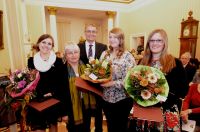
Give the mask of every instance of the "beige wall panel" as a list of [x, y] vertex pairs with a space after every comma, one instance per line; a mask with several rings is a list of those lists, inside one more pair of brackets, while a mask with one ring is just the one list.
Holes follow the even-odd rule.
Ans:
[[7, 74], [11, 64], [10, 63], [9, 58], [9, 54], [7, 40], [8, 37], [6, 33], [6, 28], [5, 24], [6, 22], [5, 15], [6, 13], [4, 9], [4, 0], [0, 0], [0, 10], [4, 11], [3, 12], [3, 37], [4, 49], [1, 49], [0, 52], [0, 73], [5, 73]]
[[46, 25], [43, 24], [43, 20], [45, 19], [44, 12], [44, 7], [39, 5], [27, 5], [26, 10], [27, 8], [27, 18], [28, 28], [31, 40], [32, 43], [36, 43], [39, 36], [46, 32], [46, 31], [43, 30], [46, 29]]
[[[179, 57], [180, 42], [179, 40], [181, 28], [181, 22], [183, 18], [187, 20], [188, 14], [188, 13], [191, 9], [193, 12], [193, 17], [198, 20], [200, 20], [200, 1], [198, 0], [175, 0], [171, 1], [167, 0], [156, 0], [156, 1], [148, 5], [136, 10], [134, 10], [129, 13], [120, 13], [120, 19], [119, 25], [125, 30], [126, 36], [126, 41], [128, 45], [127, 48], [131, 47], [130, 46], [130, 35], [132, 34], [145, 33], [148, 35], [153, 30], [157, 28], [161, 28], [165, 29], [168, 35], [169, 39], [169, 52], [174, 55], [174, 56]], [[198, 34], [198, 42], [196, 52], [196, 56], [199, 60], [200, 58], [200, 29], [199, 27]]]

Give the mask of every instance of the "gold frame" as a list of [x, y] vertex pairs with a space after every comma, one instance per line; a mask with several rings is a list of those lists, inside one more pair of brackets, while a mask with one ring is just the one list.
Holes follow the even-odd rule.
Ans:
[[3, 40], [3, 12], [4, 11], [0, 10], [0, 49], [4, 49]]
[[135, 0], [96, 0], [99, 1], [111, 2], [124, 3], [129, 4], [130, 3], [134, 1]]

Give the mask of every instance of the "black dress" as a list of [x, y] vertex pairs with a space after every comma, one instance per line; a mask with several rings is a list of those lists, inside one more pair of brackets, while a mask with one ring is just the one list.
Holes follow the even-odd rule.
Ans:
[[[60, 58], [56, 58], [56, 60], [49, 70], [45, 72], [40, 72], [40, 79], [36, 88], [36, 100], [41, 101], [44, 97], [43, 95], [48, 93], [52, 93], [52, 97], [56, 98], [56, 99], [60, 100], [60, 103], [55, 105], [40, 112], [32, 108], [28, 108], [27, 119], [27, 121], [33, 129], [43, 129], [47, 128], [50, 124], [56, 124], [58, 119], [58, 118], [69, 114], [70, 108], [71, 105], [69, 105], [71, 101], [70, 100], [69, 83], [67, 77], [64, 81], [62, 76], [63, 76], [61, 68], [63, 65], [62, 61]], [[31, 69], [35, 69], [35, 67], [33, 62], [33, 58], [31, 56], [28, 61], [28, 67]]]

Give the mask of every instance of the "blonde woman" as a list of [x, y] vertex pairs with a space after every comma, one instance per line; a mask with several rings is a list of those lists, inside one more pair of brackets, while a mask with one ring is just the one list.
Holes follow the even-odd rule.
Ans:
[[123, 31], [119, 28], [113, 28], [109, 33], [109, 50], [103, 52], [100, 59], [106, 59], [112, 62], [112, 80], [106, 83], [100, 84], [103, 88], [103, 110], [105, 114], [107, 120], [108, 132], [126, 132], [127, 130], [128, 117], [130, 113], [130, 111], [133, 105], [133, 99], [128, 96], [124, 88], [124, 84], [123, 81], [127, 73], [128, 69], [135, 66], [136, 65], [135, 60], [130, 52], [126, 51], [125, 48], [125, 44], [124, 40], [125, 40]]

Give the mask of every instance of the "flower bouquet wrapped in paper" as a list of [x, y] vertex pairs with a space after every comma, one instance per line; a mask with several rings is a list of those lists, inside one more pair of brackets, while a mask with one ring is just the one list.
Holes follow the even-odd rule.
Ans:
[[167, 98], [169, 91], [169, 87], [167, 81], [165, 77], [161, 71], [155, 68], [147, 66], [137, 65], [139, 66], [136, 66], [129, 71], [125, 79], [125, 88], [130, 96], [136, 101], [136, 103], [144, 107], [151, 106], [156, 104], [161, 101], [164, 102]]
[[33, 98], [35, 95], [34, 96], [34, 91], [40, 78], [39, 72], [35, 70], [31, 70], [25, 69], [23, 70], [17, 70], [10, 75], [11, 84], [6, 87], [6, 90], [7, 94], [5, 99], [6, 105], [8, 105], [14, 108], [15, 109], [20, 106], [24, 106], [25, 104], [29, 102], [29, 100]]
[[86, 69], [84, 70], [84, 74], [82, 75], [81, 76], [82, 79], [87, 80], [94, 83], [103, 83], [108, 81], [111, 80], [111, 63], [106, 60], [100, 61], [97, 59], [90, 59], [89, 62], [89, 64], [86, 64]]

